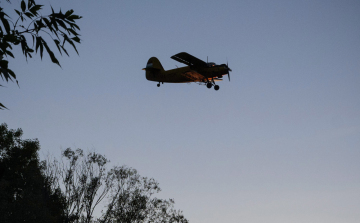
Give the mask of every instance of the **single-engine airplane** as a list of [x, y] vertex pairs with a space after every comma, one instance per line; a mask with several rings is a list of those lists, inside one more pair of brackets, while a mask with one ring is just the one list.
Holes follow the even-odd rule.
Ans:
[[220, 86], [214, 83], [222, 80], [223, 75], [227, 74], [230, 82], [230, 71], [232, 71], [227, 64], [216, 65], [215, 63], [211, 62], [205, 62], [185, 52], [182, 52], [172, 56], [171, 58], [179, 62], [187, 65], [186, 67], [182, 67], [169, 70], [165, 71], [160, 62], [156, 57], [152, 57], [148, 60], [146, 68], [142, 69], [146, 71], [146, 80], [158, 82], [157, 86], [160, 87], [160, 83], [184, 83], [195, 82], [206, 85], [210, 89], [213, 85], [215, 90], [219, 90]]

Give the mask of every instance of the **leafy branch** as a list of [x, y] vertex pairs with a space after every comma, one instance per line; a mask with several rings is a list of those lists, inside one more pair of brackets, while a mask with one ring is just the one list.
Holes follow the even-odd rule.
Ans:
[[[18, 82], [16, 79], [16, 74], [9, 68], [8, 57], [16, 58], [12, 52], [14, 46], [20, 45], [25, 58], [32, 58], [32, 54], [39, 52], [42, 60], [44, 48], [52, 61], [52, 62], [60, 66], [61, 66], [53, 51], [52, 51], [43, 35], [49, 36], [53, 41], [61, 56], [63, 52], [69, 57], [66, 47], [66, 43], [73, 47], [77, 54], [79, 54], [75, 44], [81, 41], [79, 32], [80, 28], [75, 22], [83, 17], [75, 15], [73, 10], [71, 9], [64, 13], [60, 10], [57, 14], [51, 6], [52, 13], [46, 16], [40, 15], [43, 5], [35, 4], [35, 0], [28, 0], [26, 5], [25, 0], [21, 0], [19, 11], [18, 9], [14, 9], [18, 17], [14, 23], [1, 6], [0, 9], [0, 76], [2, 80], [8, 82], [9, 80]], [[28, 45], [28, 38], [32, 38], [32, 45]], [[4, 105], [0, 103], [0, 109], [7, 109]]]

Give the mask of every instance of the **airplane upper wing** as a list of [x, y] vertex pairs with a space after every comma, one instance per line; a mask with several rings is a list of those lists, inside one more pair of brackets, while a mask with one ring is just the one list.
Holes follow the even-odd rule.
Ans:
[[182, 52], [172, 56], [171, 58], [181, 63], [183, 63], [189, 66], [206, 67], [207, 67], [207, 63], [185, 52]]

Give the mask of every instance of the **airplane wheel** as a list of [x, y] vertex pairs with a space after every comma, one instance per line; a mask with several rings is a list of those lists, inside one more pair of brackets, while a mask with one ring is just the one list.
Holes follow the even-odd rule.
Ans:
[[160, 83], [159, 84], [158, 82], [157, 87], [160, 87]]
[[219, 88], [219, 85], [215, 85], [214, 88], [216, 91], [219, 90], [220, 86]]
[[210, 83], [207, 83], [206, 87], [207, 85], [207, 88], [211, 89], [210, 88], [212, 87], [212, 83], [208, 82]]

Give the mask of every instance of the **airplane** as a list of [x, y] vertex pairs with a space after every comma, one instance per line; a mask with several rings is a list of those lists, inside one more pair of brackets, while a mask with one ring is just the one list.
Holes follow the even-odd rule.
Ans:
[[227, 74], [230, 82], [230, 71], [232, 71], [227, 64], [216, 65], [215, 63], [211, 62], [205, 62], [185, 52], [182, 52], [175, 55], [171, 56], [171, 58], [179, 62], [187, 65], [186, 67], [182, 67], [169, 70], [165, 71], [159, 60], [155, 57], [150, 58], [147, 63], [146, 68], [142, 69], [146, 71], [146, 80], [158, 82], [157, 87], [160, 87], [160, 83], [187, 83], [194, 82], [205, 85], [210, 89], [213, 85], [216, 92], [220, 87], [214, 82], [222, 81], [222, 77]]

